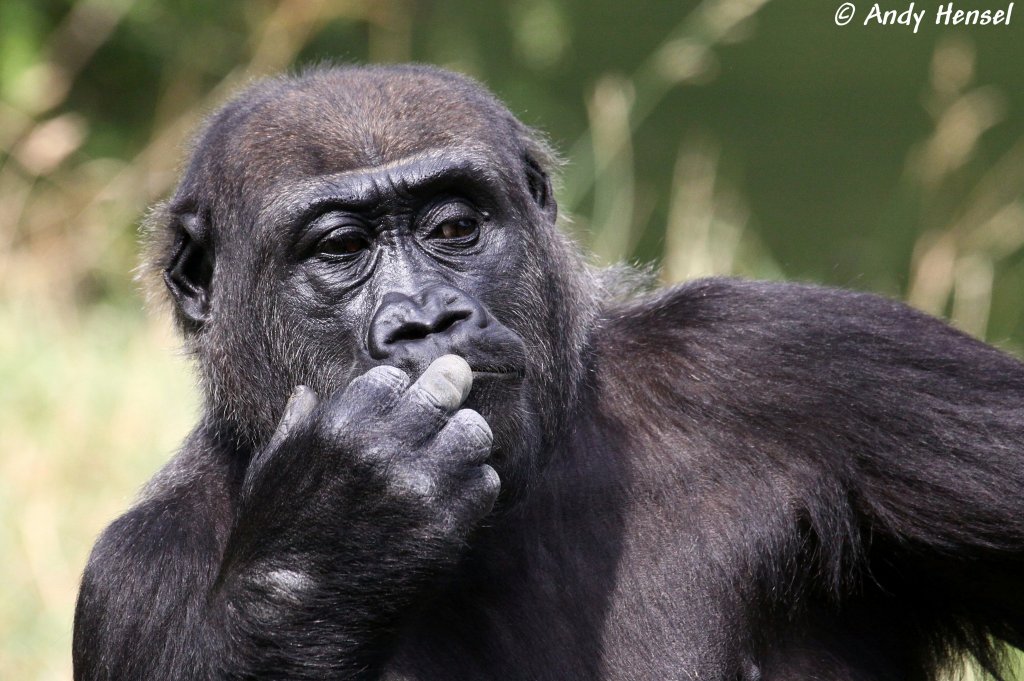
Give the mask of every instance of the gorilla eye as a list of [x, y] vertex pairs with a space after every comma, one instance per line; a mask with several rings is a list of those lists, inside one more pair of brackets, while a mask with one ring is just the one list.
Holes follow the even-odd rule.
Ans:
[[423, 217], [423, 233], [427, 239], [437, 241], [438, 245], [463, 246], [473, 245], [480, 233], [481, 227], [489, 217], [488, 213], [480, 210], [465, 200], [459, 199], [450, 199], [434, 205]]
[[364, 234], [358, 232], [347, 231], [331, 233], [319, 241], [316, 248], [317, 253], [323, 255], [353, 255], [369, 247], [369, 241]]
[[463, 217], [456, 219], [448, 219], [441, 223], [434, 231], [432, 235], [438, 238], [450, 239], [454, 239], [470, 237], [476, 234], [479, 228], [479, 222], [476, 218]]

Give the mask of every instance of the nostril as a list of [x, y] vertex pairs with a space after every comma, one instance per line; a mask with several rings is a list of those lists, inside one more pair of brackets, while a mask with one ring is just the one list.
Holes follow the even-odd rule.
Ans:
[[461, 321], [470, 317], [472, 312], [465, 310], [449, 310], [434, 322], [431, 333], [442, 333]]
[[420, 340], [428, 336], [431, 332], [430, 327], [426, 324], [415, 322], [403, 324], [389, 333], [384, 340], [384, 345], [403, 342]]
[[430, 335], [444, 333], [461, 321], [470, 317], [472, 313], [468, 310], [448, 310], [430, 323], [426, 323], [419, 321], [407, 321], [388, 333], [384, 340], [384, 344], [392, 344], [422, 340]]

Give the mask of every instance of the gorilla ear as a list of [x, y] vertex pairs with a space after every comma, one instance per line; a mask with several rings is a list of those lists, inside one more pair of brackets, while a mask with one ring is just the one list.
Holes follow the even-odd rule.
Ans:
[[186, 320], [197, 327], [205, 322], [209, 315], [210, 297], [214, 268], [213, 252], [208, 243], [206, 227], [196, 213], [187, 213], [176, 217], [172, 227], [176, 234], [171, 258], [163, 273], [164, 280], [177, 305], [178, 309]]
[[538, 162], [531, 155], [527, 155], [523, 158], [528, 188], [531, 196], [539, 207], [553, 220], [557, 212], [557, 205], [553, 193], [549, 176]]

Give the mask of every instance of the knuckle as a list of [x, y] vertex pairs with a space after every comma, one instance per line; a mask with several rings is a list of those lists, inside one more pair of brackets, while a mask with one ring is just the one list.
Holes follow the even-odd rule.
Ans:
[[418, 404], [425, 405], [433, 411], [443, 411], [445, 408], [444, 402], [434, 393], [417, 384], [412, 387], [409, 392], [411, 400]]
[[493, 443], [493, 432], [484, 417], [474, 410], [470, 409], [461, 409], [453, 418], [458, 424], [462, 432], [472, 438], [478, 446], [489, 448]]
[[357, 379], [373, 386], [396, 392], [400, 391], [404, 391], [410, 382], [410, 378], [406, 372], [396, 367], [388, 365], [380, 365], [369, 370]]
[[437, 497], [439, 492], [438, 480], [428, 471], [417, 467], [404, 467], [391, 470], [389, 483], [392, 493], [405, 498], [411, 498], [423, 500]]
[[461, 504], [467, 513], [474, 518], [479, 518], [486, 514], [493, 506], [498, 496], [501, 486], [500, 478], [495, 470], [489, 466], [484, 465], [480, 467], [478, 475], [464, 486], [461, 495]]
[[495, 469], [489, 465], [485, 464], [481, 466], [480, 475], [480, 483], [482, 488], [488, 493], [496, 496], [501, 487], [501, 481], [500, 477]]
[[351, 409], [359, 410], [369, 408], [375, 410], [392, 404], [397, 401], [408, 386], [410, 381], [409, 376], [403, 371], [395, 367], [384, 365], [373, 368], [353, 380], [344, 390], [341, 400]]
[[415, 383], [411, 392], [419, 399], [426, 400], [435, 408], [447, 411], [455, 411], [465, 398], [464, 390], [452, 381], [451, 377], [427, 370]]
[[495, 469], [485, 463], [478, 466], [472, 474], [466, 477], [458, 487], [458, 495], [463, 501], [471, 506], [479, 504], [491, 504], [501, 488], [501, 480]]
[[429, 522], [434, 530], [444, 535], [463, 535], [492, 509], [500, 491], [500, 480], [495, 470], [489, 466], [484, 465], [471, 475], [443, 476], [439, 477], [428, 470], [412, 471], [392, 485], [393, 492], [413, 501], [433, 519]]

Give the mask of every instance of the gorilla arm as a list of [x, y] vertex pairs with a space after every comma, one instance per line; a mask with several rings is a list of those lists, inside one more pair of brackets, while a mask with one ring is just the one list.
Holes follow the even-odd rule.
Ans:
[[[475, 411], [456, 410], [468, 395], [473, 375], [463, 359], [448, 355], [435, 361], [410, 388], [408, 376], [393, 367], [376, 367], [321, 405], [308, 389], [297, 388], [269, 445], [249, 464], [235, 510], [219, 508], [230, 505], [226, 471], [196, 462], [211, 459], [186, 447], [181, 462], [162, 475], [156, 492], [108, 528], [95, 549], [84, 579], [76, 616], [75, 665], [77, 679], [138, 678], [362, 678], [371, 674], [386, 653], [387, 640], [402, 610], [426, 583], [455, 559], [475, 523], [489, 511], [500, 487], [495, 472], [484, 463], [492, 445], [489, 427]], [[233, 517], [233, 527], [211, 526], [211, 519]], [[191, 471], [190, 479], [176, 479], [174, 470]]]
[[[1024, 643], [1024, 596], [1019, 583], [1024, 559], [1024, 364], [908, 307], [875, 296], [807, 286], [705, 279], [612, 311], [604, 344], [620, 357], [625, 346], [637, 351], [619, 384], [635, 382], [636, 368], [642, 360], [664, 369], [651, 373], [635, 412], [659, 421], [651, 427], [703, 442], [697, 448], [683, 441], [674, 450], [691, 452], [694, 475], [726, 480], [728, 498], [743, 490], [773, 489], [770, 493], [746, 491], [739, 503], [762, 505], [754, 514], [765, 529], [773, 523], [766, 509], [784, 509], [788, 517], [776, 518], [771, 531], [784, 535], [755, 558], [784, 572], [765, 579], [767, 586], [793, 582], [792, 565], [807, 564], [806, 579], [841, 601], [873, 580], [908, 605], [907, 609], [950, 624], [946, 633], [983, 656], [988, 633], [1019, 646]], [[794, 561], [796, 551], [811, 559]]]

